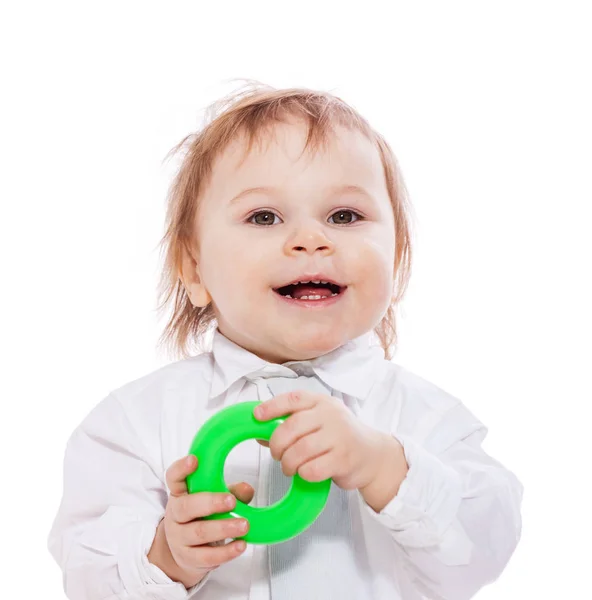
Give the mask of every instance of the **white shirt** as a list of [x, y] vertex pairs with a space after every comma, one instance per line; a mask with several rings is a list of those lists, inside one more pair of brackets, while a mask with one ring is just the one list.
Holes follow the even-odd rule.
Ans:
[[[187, 455], [193, 438], [204, 422], [222, 408], [242, 401], [265, 400], [261, 377], [315, 375], [365, 423], [400, 440], [410, 467], [396, 497], [378, 514], [357, 493], [353, 527], [356, 550], [366, 562], [363, 580], [368, 599], [418, 600], [422, 598], [463, 600], [500, 576], [521, 536], [521, 507], [523, 488], [516, 476], [480, 448], [488, 430], [458, 399], [385, 358], [383, 350], [373, 343], [372, 331], [326, 355], [310, 361], [292, 361], [280, 365], [267, 362], [233, 343], [216, 330], [211, 351], [175, 362], [116, 389], [103, 399], [72, 433], [65, 452], [63, 497], [48, 539], [48, 548], [64, 573], [64, 591], [71, 600], [183, 600], [270, 600], [266, 561], [267, 547], [248, 544], [244, 554], [212, 571], [201, 583], [188, 591], [146, 560], [168, 499], [165, 472], [174, 461]], [[266, 467], [270, 451], [253, 442], [233, 449], [224, 468], [228, 484], [244, 481], [254, 484], [258, 499], [267, 498]]]

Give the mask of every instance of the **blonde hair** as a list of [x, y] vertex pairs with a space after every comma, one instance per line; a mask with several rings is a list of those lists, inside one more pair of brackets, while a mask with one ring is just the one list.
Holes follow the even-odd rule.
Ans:
[[304, 119], [308, 126], [308, 134], [305, 146], [313, 151], [326, 144], [337, 125], [361, 132], [376, 145], [382, 160], [387, 188], [394, 214], [396, 241], [394, 263], [394, 288], [391, 304], [374, 332], [378, 338], [388, 360], [392, 358], [397, 339], [397, 333], [395, 309], [405, 294], [411, 274], [411, 214], [407, 191], [395, 156], [388, 144], [355, 109], [331, 93], [302, 88], [278, 89], [249, 80], [245, 88], [228, 95], [208, 107], [204, 125], [201, 130], [186, 137], [169, 152], [167, 158], [184, 148], [185, 154], [168, 192], [166, 215], [166, 231], [160, 242], [164, 258], [158, 289], [159, 303], [156, 310], [160, 313], [170, 306], [172, 311], [158, 342], [159, 347], [164, 346], [173, 358], [186, 358], [190, 356], [189, 346], [193, 341], [201, 352], [206, 349], [203, 341], [207, 334], [218, 325], [211, 302], [205, 307], [194, 307], [180, 278], [183, 253], [198, 246], [195, 239], [195, 226], [200, 194], [207, 185], [214, 160], [241, 134], [248, 134], [248, 143], [245, 158], [255, 142], [276, 123], [286, 122], [289, 117]]

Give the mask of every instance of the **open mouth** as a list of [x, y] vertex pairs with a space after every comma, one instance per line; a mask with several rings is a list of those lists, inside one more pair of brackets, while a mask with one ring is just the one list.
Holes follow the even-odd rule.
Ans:
[[287, 298], [298, 300], [309, 300], [318, 301], [338, 296], [345, 290], [347, 286], [340, 285], [331, 281], [317, 280], [311, 281], [297, 281], [278, 288], [274, 288], [275, 292]]

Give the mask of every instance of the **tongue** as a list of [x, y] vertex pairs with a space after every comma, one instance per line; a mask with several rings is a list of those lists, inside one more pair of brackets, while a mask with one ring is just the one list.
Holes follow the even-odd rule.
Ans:
[[332, 292], [329, 288], [319, 287], [314, 287], [314, 286], [298, 284], [291, 292], [291, 296], [296, 299], [298, 299], [304, 296], [318, 295], [322, 297], [332, 297]]

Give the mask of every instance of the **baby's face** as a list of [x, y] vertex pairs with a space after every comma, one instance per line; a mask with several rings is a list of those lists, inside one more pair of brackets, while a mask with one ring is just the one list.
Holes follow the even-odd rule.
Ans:
[[[260, 146], [256, 145], [241, 166], [245, 140], [237, 141], [222, 154], [214, 165], [212, 178], [203, 196], [198, 221], [199, 244], [198, 275], [212, 301], [222, 335], [268, 361], [282, 363], [291, 360], [307, 360], [322, 355], [371, 330], [380, 322], [392, 298], [395, 243], [394, 218], [386, 187], [383, 168], [378, 151], [362, 134], [339, 128], [328, 152], [299, 156], [305, 144], [306, 126], [295, 123], [274, 126], [275, 135]], [[340, 292], [329, 300], [297, 300], [285, 296], [277, 289], [296, 281], [308, 280], [315, 274], [340, 285]], [[294, 298], [303, 294], [304, 288], [288, 288]], [[368, 193], [344, 189], [340, 186], [358, 186]], [[237, 194], [256, 187], [269, 190]], [[318, 290], [324, 297], [329, 291]]]

